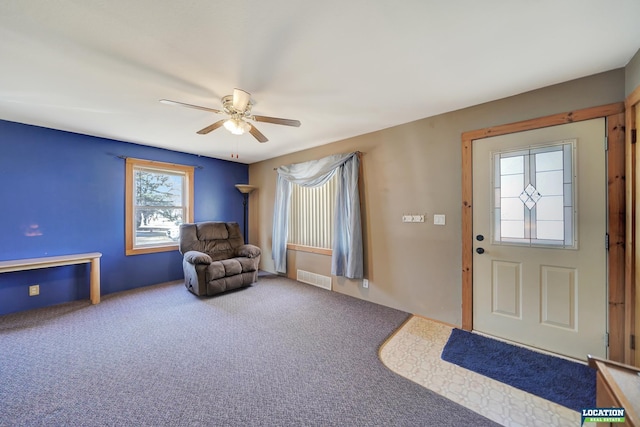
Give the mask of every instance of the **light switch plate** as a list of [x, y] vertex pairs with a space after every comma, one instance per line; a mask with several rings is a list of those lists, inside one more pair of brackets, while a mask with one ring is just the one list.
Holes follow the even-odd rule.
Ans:
[[434, 225], [445, 225], [446, 221], [446, 218], [444, 214], [434, 214]]

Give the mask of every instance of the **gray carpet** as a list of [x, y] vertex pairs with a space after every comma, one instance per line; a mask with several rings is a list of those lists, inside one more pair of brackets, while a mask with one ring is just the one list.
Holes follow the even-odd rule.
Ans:
[[82, 301], [0, 317], [0, 425], [5, 426], [437, 426], [480, 426], [497, 424], [386, 369], [376, 354], [381, 343], [409, 317], [406, 313], [275, 276], [264, 276], [252, 287], [207, 299], [196, 298], [180, 284], [153, 286], [106, 296], [98, 306]]

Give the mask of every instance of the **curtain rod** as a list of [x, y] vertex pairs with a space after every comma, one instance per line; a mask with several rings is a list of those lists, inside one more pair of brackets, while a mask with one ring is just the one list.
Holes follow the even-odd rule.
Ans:
[[[146, 160], [145, 158], [145, 161], [157, 163], [162, 163], [173, 164], [179, 166], [188, 166], [193, 167], [197, 169], [204, 169], [204, 167], [200, 165], [189, 165], [179, 164], [168, 162], [157, 161], [151, 160]], [[121, 155], [117, 155], [116, 158], [119, 158], [125, 160], [129, 158], [128, 156]]]
[[[360, 158], [360, 157], [366, 153], [359, 151], [358, 151], [353, 152]], [[273, 168], [274, 172], [275, 171], [279, 168], [275, 167], [277, 168]]]

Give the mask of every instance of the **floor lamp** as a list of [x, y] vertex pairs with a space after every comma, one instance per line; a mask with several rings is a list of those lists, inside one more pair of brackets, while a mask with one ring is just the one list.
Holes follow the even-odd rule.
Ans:
[[248, 197], [250, 193], [254, 191], [257, 187], [245, 184], [236, 184], [235, 186], [243, 195], [243, 229], [244, 241], [246, 245], [248, 243], [247, 220], [247, 214], [248, 214], [247, 210]]

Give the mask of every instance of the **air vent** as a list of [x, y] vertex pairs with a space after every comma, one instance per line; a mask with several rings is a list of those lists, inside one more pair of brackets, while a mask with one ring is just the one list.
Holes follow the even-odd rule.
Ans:
[[331, 277], [325, 276], [310, 272], [298, 269], [297, 272], [297, 280], [301, 282], [313, 285], [324, 289], [331, 290], [332, 288]]

